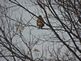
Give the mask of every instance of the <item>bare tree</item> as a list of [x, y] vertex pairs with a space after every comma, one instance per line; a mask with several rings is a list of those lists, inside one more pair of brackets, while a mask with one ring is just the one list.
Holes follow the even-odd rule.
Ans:
[[[10, 0], [7, 2], [11, 5], [8, 7], [7, 7], [0, 5], [0, 9], [3, 11], [0, 11], [1, 15], [0, 13], [0, 44], [1, 49], [0, 53], [0, 57], [2, 57], [7, 61], [13, 60], [14, 61], [19, 61], [17, 60], [25, 61], [29, 61], [27, 60], [34, 61], [43, 61], [47, 59], [47, 60], [52, 61], [72, 61], [77, 60], [81, 61], [81, 46], [80, 48], [81, 42], [81, 24], [81, 17], [80, 13], [81, 9], [80, 4], [81, 6], [80, 0], [34, 0], [29, 0], [26, 2], [26, 0], [24, 4], [23, 5], [22, 1], [14, 0]], [[50, 34], [45, 33], [44, 36], [39, 37], [35, 37], [37, 36], [31, 33], [34, 31], [30, 29], [34, 29], [39, 27], [36, 25], [35, 24], [37, 19], [40, 19], [39, 16], [40, 15], [43, 17], [44, 21], [44, 26], [40, 29], [36, 29], [41, 31], [41, 30], [46, 32], [46, 31]], [[25, 10], [29, 16], [30, 13], [30, 20], [27, 16], [27, 20], [25, 22], [22, 17], [25, 15], [21, 14], [19, 17], [19, 19], [14, 18], [15, 15], [11, 17], [12, 16], [9, 16], [10, 11], [8, 14], [9, 9], [14, 8], [19, 8], [17, 9], [21, 8], [21, 10]], [[23, 33], [23, 32], [26, 27], [30, 30], [29, 33], [28, 38], [29, 36], [29, 40], [27, 40]], [[29, 2], [30, 1], [32, 5], [31, 5], [32, 10], [27, 7], [25, 3]], [[40, 44], [41, 42], [42, 47], [41, 49], [39, 48], [34, 48], [36, 45]], [[32, 11], [37, 8], [39, 10], [34, 12]], [[48, 59], [48, 58], [46, 58], [50, 56], [51, 58], [52, 59]], [[37, 54], [37, 58], [34, 58], [36, 55], [34, 55]], [[32, 23], [32, 20], [34, 20], [34, 23]], [[43, 45], [45, 45], [46, 42], [47, 47]], [[37, 12], [41, 13], [39, 15]], [[40, 49], [42, 52], [40, 54]], [[56, 45], [57, 43], [57, 47], [55, 47]], [[34, 5], [35, 9], [33, 7]], [[39, 57], [38, 57], [39, 55], [41, 56]], [[18, 41], [17, 39], [18, 36]], [[35, 53], [36, 54], [32, 54], [34, 53]], [[25, 49], [26, 47], [26, 51]], [[65, 49], [67, 50], [64, 50]], [[49, 54], [51, 55], [48, 55]]]

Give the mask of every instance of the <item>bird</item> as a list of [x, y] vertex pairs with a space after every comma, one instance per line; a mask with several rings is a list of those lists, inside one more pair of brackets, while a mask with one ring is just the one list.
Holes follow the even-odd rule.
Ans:
[[41, 15], [39, 15], [37, 21], [37, 25], [39, 29], [42, 29], [44, 26], [44, 20]]

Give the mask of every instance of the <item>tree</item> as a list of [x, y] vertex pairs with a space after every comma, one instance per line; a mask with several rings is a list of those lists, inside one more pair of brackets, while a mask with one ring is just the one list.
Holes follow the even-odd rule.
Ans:
[[[30, 18], [30, 19], [26, 24], [25, 21], [21, 18], [25, 15], [21, 15], [20, 18], [21, 19], [11, 19], [14, 17], [10, 17], [8, 14], [4, 14], [6, 21], [3, 19], [1, 19], [1, 24], [0, 29], [1, 35], [0, 33], [1, 46], [2, 48], [6, 48], [7, 52], [8, 50], [8, 54], [10, 53], [10, 55], [8, 55], [7, 56], [3, 54], [3, 50], [1, 49], [2, 50], [0, 54], [1, 54], [1, 57], [4, 57], [7, 61], [11, 60], [10, 59], [11, 56], [14, 60], [15, 61], [18, 59], [23, 61], [27, 60], [27, 59], [31, 61], [40, 60], [40, 61], [42, 60], [46, 60], [48, 55], [48, 52], [52, 58], [53, 59], [49, 59], [53, 61], [54, 60], [61, 61], [59, 60], [63, 61], [67, 60], [68, 61], [77, 60], [81, 61], [81, 56], [80, 58], [81, 50], [80, 46], [81, 44], [81, 37], [80, 33], [81, 27], [80, 28], [81, 24], [80, 17], [81, 17], [80, 12], [81, 9], [80, 4], [81, 6], [80, 2], [81, 2], [80, 0], [37, 0], [33, 1], [35, 0], [30, 0], [31, 2], [30, 3], [35, 7], [33, 8], [32, 6], [30, 10], [30, 8], [26, 8], [26, 5], [24, 5], [26, 2], [26, 0], [24, 4], [22, 2], [21, 4], [22, 0], [19, 2], [18, 0], [10, 0], [8, 1], [12, 4], [11, 5], [17, 6], [14, 8], [18, 7], [19, 8], [23, 8], [20, 10], [25, 10], [27, 12], [31, 15]], [[30, 38], [29, 43], [28, 40], [27, 42], [23, 33], [23, 31], [26, 27], [30, 27], [27, 29], [32, 29], [39, 28], [35, 25], [36, 20], [41, 13], [42, 16], [44, 20], [44, 24], [47, 26], [45, 26], [41, 29], [40, 29], [40, 32], [42, 29], [42, 33], [43, 31], [47, 32], [49, 32], [43, 35], [45, 36], [37, 37], [32, 34], [32, 32], [35, 30], [31, 30], [30, 35], [34, 36]], [[22, 51], [23, 49], [18, 47], [18, 46], [14, 44], [13, 40], [15, 40], [16, 36], [20, 36], [18, 37], [22, 40], [19, 42], [23, 42], [25, 46], [24, 47], [26, 46], [28, 51], [27, 50], [28, 54], [24, 54], [26, 53]], [[43, 54], [39, 53], [36, 53], [40, 55], [41, 56], [34, 59], [34, 54], [33, 49], [38, 51], [39, 52], [40, 52], [37, 48], [35, 49], [34, 48], [37, 44], [41, 42], [42, 41], [43, 41], [42, 48], [41, 47], [42, 53]], [[31, 10], [35, 10], [37, 7], [38, 9], [34, 14], [34, 11]], [[46, 55], [44, 55], [45, 53], [44, 54], [45, 49], [47, 50]], [[47, 42], [47, 47], [45, 46], [44, 48], [45, 42]], [[33, 24], [32, 22], [31, 19], [35, 20]], [[57, 47], [55, 47], [55, 44], [58, 43]], [[16, 30], [20, 30], [18, 32], [14, 31]], [[28, 16], [26, 21], [27, 21], [29, 17]], [[40, 14], [37, 13], [38, 11]], [[18, 23], [15, 25], [13, 24]], [[48, 36], [45, 38], [43, 37]], [[62, 50], [67, 49], [64, 51]], [[35, 38], [33, 40], [33, 37]], [[34, 40], [35, 39], [37, 40], [34, 41]], [[64, 55], [62, 53], [63, 51]], [[69, 53], [69, 54], [67, 53], [68, 51]], [[28, 0], [27, 2], [30, 1]], [[5, 25], [3, 24], [6, 23]], [[50, 34], [49, 36], [48, 33]], [[52, 42], [52, 47], [51, 45]], [[6, 57], [8, 56], [9, 58]], [[38, 31], [39, 29], [37, 29]], [[16, 40], [15, 42], [17, 42]], [[10, 27], [7, 27], [8, 26]], [[57, 58], [54, 58], [55, 57]]]

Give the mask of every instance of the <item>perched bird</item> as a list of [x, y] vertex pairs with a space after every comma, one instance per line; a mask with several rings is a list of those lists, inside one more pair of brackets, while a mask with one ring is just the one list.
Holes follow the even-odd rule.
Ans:
[[39, 29], [43, 28], [44, 26], [44, 21], [41, 15], [40, 14], [37, 20], [37, 25]]

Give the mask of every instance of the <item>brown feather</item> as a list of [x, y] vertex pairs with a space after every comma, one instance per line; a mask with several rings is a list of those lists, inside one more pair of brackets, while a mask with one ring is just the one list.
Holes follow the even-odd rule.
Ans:
[[37, 20], [37, 26], [40, 28], [44, 27], [44, 21], [42, 17], [43, 16], [39, 16], [39, 18]]

